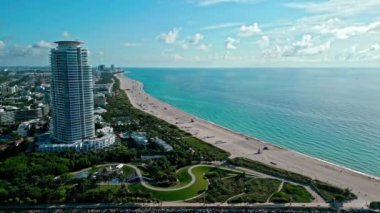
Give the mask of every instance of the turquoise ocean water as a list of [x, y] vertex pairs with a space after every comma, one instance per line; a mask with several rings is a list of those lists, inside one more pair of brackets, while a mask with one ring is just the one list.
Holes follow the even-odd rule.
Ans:
[[151, 68], [147, 69], [137, 68], [126, 68], [129, 76], [144, 83], [147, 92], [157, 98], [189, 113], [247, 135], [255, 137], [270, 143], [274, 144], [375, 176], [380, 177], [380, 69], [272, 69], [266, 68], [244, 69], [197, 69]]

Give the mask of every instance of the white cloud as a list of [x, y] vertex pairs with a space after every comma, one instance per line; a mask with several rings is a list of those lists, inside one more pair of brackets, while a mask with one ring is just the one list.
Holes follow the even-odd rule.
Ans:
[[364, 25], [350, 26], [339, 29], [337, 29], [334, 31], [333, 32], [338, 39], [346, 39], [352, 36], [363, 34], [367, 33], [374, 30], [379, 30], [380, 28], [380, 21], [376, 22], [374, 22], [367, 25]]
[[158, 39], [162, 41], [167, 44], [172, 44], [176, 42], [179, 36], [180, 28], [174, 28], [174, 29], [166, 33], [162, 33], [159, 37], [158, 35]]
[[225, 23], [218, 24], [212, 25], [211, 25], [201, 28], [201, 30], [214, 30], [228, 28], [239, 26], [243, 25], [241, 23], [237, 23], [227, 22]]
[[300, 48], [307, 48], [312, 46], [312, 36], [308, 34], [307, 35], [303, 35], [302, 40], [298, 41], [293, 43], [293, 47]]
[[302, 39], [298, 41], [294, 42], [290, 45], [273, 45], [273, 46], [263, 50], [263, 55], [264, 57], [273, 58], [285, 57], [304, 56], [321, 55], [328, 51], [331, 47], [331, 41], [328, 41], [324, 43], [317, 45], [314, 44], [313, 40], [311, 35], [307, 34], [303, 35]]
[[351, 61], [356, 57], [357, 53], [357, 46], [356, 44], [354, 45], [347, 49], [347, 48], [343, 50], [341, 54], [337, 55], [336, 58], [340, 61]]
[[[376, 45], [370, 46], [378, 42], [378, 35], [380, 35], [380, 16], [378, 12], [380, 9], [380, 0], [374, 0], [363, 1], [353, 0], [314, 0], [306, 1], [290, 0], [294, 2], [284, 4], [288, 7], [303, 10], [304, 16], [281, 25], [275, 24], [282, 21], [276, 21], [269, 26], [265, 25], [265, 34], [270, 35], [270, 43], [267, 48], [262, 48], [262, 55], [265, 57], [271, 57], [289, 62], [295, 58], [306, 63], [310, 60], [325, 60], [332, 64], [339, 64], [343, 61], [357, 62], [357, 64], [367, 65], [364, 61], [371, 61], [378, 53], [376, 49]], [[300, 35], [312, 35], [309, 40], [305, 37], [295, 42]], [[355, 48], [350, 47], [355, 43]]]
[[380, 45], [377, 43], [376, 43], [372, 45], [368, 48], [364, 49], [358, 52], [361, 54], [368, 53], [368, 52], [372, 52], [380, 50]]
[[54, 45], [44, 41], [42, 42], [40, 41], [35, 44], [31, 45], [16, 45], [8, 46], [2, 51], [1, 55], [7, 57], [47, 57], [50, 48], [54, 47]]
[[242, 25], [240, 28], [239, 36], [245, 37], [250, 36], [257, 35], [255, 34], [261, 33], [261, 30], [258, 24], [256, 23], [251, 24], [253, 25]]
[[327, 42], [320, 45], [315, 46], [311, 46], [307, 48], [303, 49], [301, 49], [296, 53], [299, 55], [318, 55], [322, 54], [331, 48], [331, 41], [327, 41]]
[[63, 33], [62, 31], [62, 36], [65, 38], [69, 38], [70, 36], [69, 32], [65, 31]]
[[358, 47], [359, 45], [357, 44], [353, 45], [349, 48], [343, 49], [340, 54], [336, 57], [339, 61], [354, 62], [371, 62], [376, 61], [378, 60], [380, 55], [379, 54], [380, 46], [377, 42], [369, 47], [361, 50], [360, 51]]
[[321, 24], [314, 26], [315, 31], [321, 34], [329, 34], [333, 32], [341, 25], [342, 25], [341, 20], [338, 18], [334, 17], [329, 19], [325, 22]]
[[235, 49], [237, 48], [236, 45], [237, 44], [239, 43], [239, 40], [237, 40], [231, 37], [228, 37], [225, 41], [225, 45], [227, 49]]
[[282, 52], [283, 52], [282, 48], [279, 45], [275, 44], [277, 45], [273, 45], [267, 48], [262, 51], [262, 56], [265, 58], [278, 58], [282, 56]]
[[198, 0], [198, 5], [203, 6], [207, 6], [219, 4], [224, 3], [253, 3], [260, 2], [260, 0]]
[[380, 9], [380, 1], [376, 0], [368, 0], [364, 1], [352, 0], [327, 0], [320, 2], [312, 2], [310, 1], [306, 2], [296, 1], [284, 4], [286, 6], [292, 8], [305, 10], [306, 12], [318, 14], [322, 14], [330, 16], [348, 17], [352, 17], [353, 15], [366, 14], [366, 15], [373, 14], [378, 14], [378, 10]]
[[33, 48], [54, 48], [55, 46], [55, 45], [49, 42], [42, 40], [32, 45]]
[[270, 45], [270, 40], [268, 36], [263, 36], [256, 42], [259, 47], [263, 49], [264, 48], [268, 47], [269, 43]]
[[127, 42], [122, 44], [124, 45], [122, 46], [124, 46], [128, 48], [133, 47], [138, 47], [143, 45], [139, 43], [135, 43]]
[[210, 45], [209, 45], [202, 44], [198, 46], [197, 49], [205, 52], [208, 52], [210, 48]]
[[380, 31], [380, 21], [374, 22], [367, 24], [344, 24], [340, 19], [336, 18], [331, 18], [324, 23], [315, 26], [314, 29], [319, 33], [323, 35], [327, 34], [331, 34], [333, 35], [338, 39], [347, 39], [353, 36], [361, 35], [367, 33], [376, 31]]
[[190, 38], [189, 42], [192, 44], [196, 45], [200, 43], [204, 38], [204, 35], [200, 34], [201, 33], [197, 33], [192, 37]]

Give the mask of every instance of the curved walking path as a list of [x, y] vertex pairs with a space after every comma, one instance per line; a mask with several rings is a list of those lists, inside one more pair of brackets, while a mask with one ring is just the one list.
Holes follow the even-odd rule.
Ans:
[[[284, 181], [293, 184], [302, 186], [313, 196], [314, 200], [313, 199], [312, 203], [326, 203], [326, 202], [315, 190], [310, 187], [310, 185], [298, 183], [288, 180]], [[276, 179], [282, 181], [283, 184], [284, 180], [284, 179], [278, 177], [257, 172], [251, 169], [246, 168], [242, 167], [234, 167], [237, 169], [245, 172], [248, 174], [254, 174], [258, 176], [258, 178], [267, 178]]]
[[[190, 176], [191, 177], [191, 181], [185, 185], [183, 186], [177, 187], [175, 186], [166, 188], [162, 187], [156, 187], [151, 185], [143, 179], [143, 176], [140, 169], [136, 166], [131, 164], [117, 163], [109, 163], [107, 164], [96, 165], [99, 166], [111, 166], [120, 165], [127, 166], [134, 169], [142, 185], [143, 186], [148, 189], [156, 191], [175, 191], [185, 189], [193, 185], [196, 181], [197, 177], [193, 174], [192, 170], [198, 167], [208, 167], [217, 168], [228, 171], [237, 172], [241, 173], [242, 172], [237, 170], [226, 168], [222, 168], [218, 166], [213, 165], [199, 164], [190, 166], [187, 170], [187, 172]], [[76, 174], [85, 171], [90, 170], [92, 167], [91, 168], [83, 169], [79, 171], [74, 172], [71, 174]]]
[[[222, 167], [220, 162], [210, 165], [206, 164], [199, 164], [190, 166], [187, 170], [187, 173], [191, 176], [191, 181], [185, 185], [178, 187], [179, 186], [167, 187], [168, 188], [160, 187], [156, 187], [151, 185], [143, 179], [143, 176], [140, 169], [136, 166], [131, 164], [119, 163], [110, 163], [97, 165], [96, 167], [121, 165], [130, 167], [130, 168], [134, 169], [139, 179], [142, 186], [148, 189], [156, 191], [163, 191], [168, 192], [182, 190], [188, 188], [193, 185], [196, 181], [196, 177], [192, 172], [194, 168], [201, 167], [207, 167], [218, 168], [227, 171], [242, 173], [245, 173], [252, 176], [256, 178], [266, 178], [277, 179], [281, 181], [281, 184], [279, 190], [281, 189], [284, 182], [284, 180], [278, 177], [272, 176], [257, 172], [253, 170], [241, 167], [230, 168]], [[294, 184], [303, 186], [314, 198], [313, 203], [325, 203], [324, 199], [309, 186], [297, 183], [290, 181], [285, 181]], [[88, 168], [73, 172], [70, 174], [77, 174], [91, 169], [92, 168]], [[240, 196], [243, 194], [238, 194], [231, 197], [226, 200], [230, 200], [231, 198]], [[267, 199], [269, 200], [273, 194]], [[177, 174], [178, 172], [180, 170], [177, 170]], [[194, 199], [193, 197], [189, 199]]]
[[242, 196], [246, 194], [245, 192], [242, 193], [234, 195], [233, 196], [228, 198], [229, 199], [224, 200], [226, 201], [222, 203], [228, 203], [228, 201], [229, 201], [237, 197], [238, 197]]
[[190, 167], [189, 167], [187, 171], [188, 173], [191, 177], [191, 181], [187, 184], [183, 186], [179, 187], [174, 186], [172, 187], [166, 188], [160, 187], [156, 187], [149, 184], [143, 180], [143, 177], [139, 168], [133, 165], [129, 164], [124, 164], [122, 165], [128, 166], [134, 169], [136, 169], [135, 170], [137, 174], [140, 179], [142, 185], [146, 188], [157, 191], [175, 191], [185, 189], [189, 187], [195, 183], [197, 177], [193, 174], [192, 170], [198, 167], [209, 167], [216, 168], [224, 170], [233, 172], [237, 172], [241, 173], [241, 171], [225, 168], [218, 167], [213, 165], [209, 165], [201, 164], [193, 165]]
[[[183, 186], [179, 187], [164, 188], [162, 187], [155, 187], [149, 184], [143, 180], [143, 177], [139, 168], [133, 165], [129, 164], [125, 164], [123, 165], [128, 166], [134, 169], [135, 169], [136, 172], [139, 178], [142, 185], [146, 188], [157, 191], [172, 191], [181, 190], [189, 187], [196, 182], [196, 177], [192, 172], [193, 169], [200, 166], [207, 166], [205, 165], [194, 165], [187, 169], [188, 174], [191, 176], [191, 181], [187, 184]], [[210, 167], [212, 167], [211, 165]]]
[[274, 194], [275, 194], [281, 191], [283, 187], [284, 183], [284, 180], [282, 180], [276, 192], [272, 193], [267, 199], [266, 203], [269, 203]]

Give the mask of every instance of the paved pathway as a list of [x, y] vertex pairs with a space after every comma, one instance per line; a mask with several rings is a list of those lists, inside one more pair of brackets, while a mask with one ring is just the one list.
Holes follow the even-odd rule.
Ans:
[[273, 196], [275, 194], [279, 192], [280, 192], [283, 187], [284, 183], [284, 180], [282, 180], [278, 188], [278, 190], [270, 195], [267, 200], [266, 203], [270, 203], [270, 200]]
[[[189, 187], [194, 184], [196, 180], [196, 176], [192, 172], [193, 169], [201, 166], [212, 167], [221, 169], [234, 172], [244, 172], [249, 175], [252, 175], [258, 178], [268, 178], [277, 179], [282, 181], [279, 187], [279, 192], [284, 184], [284, 180], [279, 178], [254, 171], [246, 168], [238, 167], [232, 168], [228, 168], [222, 167], [223, 162], [215, 162], [211, 165], [201, 164], [194, 165], [188, 168], [187, 172], [191, 177], [191, 181], [187, 184], [183, 186], [179, 187], [170, 187], [166, 188], [162, 187], [156, 187], [151, 185], [144, 180], [140, 169], [137, 167], [131, 164], [117, 163], [113, 163], [97, 165], [97, 167], [106, 166], [121, 165], [130, 167], [134, 169], [141, 183], [145, 188], [156, 191], [176, 191], [188, 188]], [[312, 190], [310, 186], [303, 185], [309, 193], [311, 193], [314, 198], [313, 203], [325, 203], [322, 197], [313, 190]], [[84, 171], [89, 170], [93, 167], [74, 172], [71, 174], [76, 174]], [[300, 184], [289, 181], [285, 181], [293, 184], [300, 185]], [[268, 203], [273, 194], [267, 199]], [[228, 200], [234, 197], [238, 196], [238, 194], [228, 199]]]
[[[292, 181], [287, 180], [284, 182], [287, 182], [296, 185], [300, 185], [304, 187], [314, 198], [315, 199], [311, 202], [314, 203], [326, 203], [325, 200], [308, 185], [304, 184], [297, 183]], [[279, 180], [283, 182], [284, 180], [275, 176], [272, 176], [257, 172], [253, 170], [247, 168], [239, 167], [235, 167], [235, 169], [243, 171], [247, 173], [248, 174], [255, 175], [259, 178], [268, 178], [275, 179]]]
[[147, 183], [143, 180], [143, 177], [140, 170], [136, 166], [128, 164], [124, 164], [134, 169], [139, 177], [142, 185], [146, 188], [157, 191], [175, 191], [184, 189], [189, 187], [196, 182], [196, 177], [192, 172], [193, 169], [200, 166], [206, 166], [204, 165], [194, 165], [189, 168], [188, 169], [187, 171], [190, 176], [191, 176], [191, 180], [190, 183], [180, 187], [173, 187], [167, 188], [159, 187], [155, 187]]
[[[200, 164], [194, 165], [188, 168], [187, 172], [191, 177], [191, 181], [187, 184], [183, 186], [179, 187], [170, 187], [166, 188], [162, 187], [156, 187], [151, 185], [144, 180], [140, 169], [137, 167], [131, 164], [117, 163], [111, 163], [109, 164], [96, 165], [99, 166], [107, 166], [120, 165], [127, 166], [134, 169], [141, 183], [145, 188], [156, 191], [175, 191], [185, 189], [189, 187], [195, 183], [197, 177], [192, 172], [194, 168], [201, 167], [210, 167], [217, 168], [229, 171], [237, 172], [241, 172], [242, 171], [226, 168], [221, 168], [220, 166], [210, 165]], [[86, 168], [88, 169], [83, 169], [79, 171], [72, 173], [74, 174], [85, 171], [86, 171], [92, 168]]]

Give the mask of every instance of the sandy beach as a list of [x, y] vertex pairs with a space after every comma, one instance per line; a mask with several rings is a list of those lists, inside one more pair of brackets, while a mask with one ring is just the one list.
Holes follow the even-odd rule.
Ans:
[[[199, 118], [184, 112], [145, 93], [143, 89], [143, 84], [130, 78], [125, 77], [123, 73], [116, 75], [120, 81], [121, 87], [127, 94], [133, 106], [166, 121], [177, 126], [181, 129], [192, 134], [194, 136], [231, 153], [231, 157], [243, 157], [262, 162], [274, 166], [291, 171], [298, 173], [344, 188], [350, 188], [359, 198], [345, 206], [364, 207], [371, 201], [380, 200], [380, 180], [342, 167], [307, 156], [290, 150], [284, 149], [244, 135], [235, 132]], [[259, 149], [263, 149], [265, 146], [269, 149], [264, 151], [260, 154], [256, 154]]]

